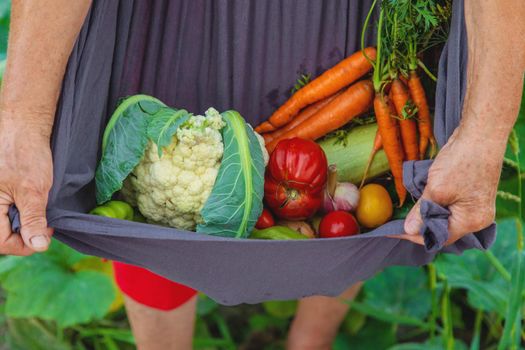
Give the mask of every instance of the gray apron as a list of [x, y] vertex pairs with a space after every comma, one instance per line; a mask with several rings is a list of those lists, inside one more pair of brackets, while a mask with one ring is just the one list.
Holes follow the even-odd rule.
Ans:
[[[120, 98], [139, 93], [150, 94], [175, 107], [202, 114], [211, 105], [219, 110], [236, 109], [254, 126], [264, 120], [289, 97], [290, 89], [300, 73], [318, 74], [359, 49], [359, 34], [371, 1], [347, 0], [154, 0], [95, 0], [70, 58], [65, 77], [52, 140], [54, 163], [54, 183], [49, 199], [48, 214], [49, 224], [56, 229], [55, 238], [82, 252], [145, 267], [161, 275], [199, 290], [222, 304], [255, 303], [271, 299], [291, 299], [318, 294], [334, 296], [355, 282], [366, 279], [389, 265], [420, 265], [429, 263], [439, 251], [458, 253], [470, 248], [485, 249], [494, 241], [496, 225], [465, 237], [449, 247], [442, 248], [447, 236], [447, 209], [426, 201], [422, 207], [425, 226], [423, 233], [427, 243], [425, 247], [384, 236], [403, 232], [403, 221], [393, 221], [367, 234], [345, 238], [298, 241], [260, 241], [220, 238], [175, 229], [88, 215], [88, 211], [95, 206], [94, 174], [100, 155], [101, 137], [109, 116]], [[450, 38], [441, 55], [435, 110], [435, 132], [441, 146], [459, 124], [462, 99], [465, 91], [466, 39], [462, 1], [455, 1]], [[414, 196], [421, 195], [430, 161], [405, 163], [405, 185]], [[19, 224], [13, 209], [11, 213], [15, 228]]]

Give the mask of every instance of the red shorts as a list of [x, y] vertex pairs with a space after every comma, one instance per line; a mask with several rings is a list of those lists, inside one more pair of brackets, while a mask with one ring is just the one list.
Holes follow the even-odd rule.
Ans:
[[138, 267], [118, 262], [113, 262], [116, 283], [124, 294], [141, 304], [153, 308], [166, 311], [175, 309], [186, 302], [197, 294], [197, 291], [178, 283], [169, 280], [161, 276], [155, 274], [143, 268]]

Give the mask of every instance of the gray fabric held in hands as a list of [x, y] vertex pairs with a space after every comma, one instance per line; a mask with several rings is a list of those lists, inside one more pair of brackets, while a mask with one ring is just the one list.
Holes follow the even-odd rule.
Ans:
[[[55, 237], [81, 252], [142, 266], [168, 278], [200, 290], [222, 304], [255, 303], [270, 299], [290, 299], [318, 294], [335, 296], [354, 282], [366, 279], [389, 265], [422, 265], [432, 260], [438, 251], [460, 252], [470, 248], [486, 249], [495, 239], [495, 226], [468, 236], [446, 248], [448, 210], [428, 201], [421, 206], [424, 222], [425, 247], [385, 236], [403, 232], [403, 221], [393, 221], [370, 233], [348, 238], [299, 241], [262, 241], [227, 239], [139, 223], [129, 222], [84, 214], [95, 206], [94, 174], [100, 155], [101, 137], [107, 121], [119, 98], [138, 93], [150, 94], [173, 106], [200, 113], [213, 106], [220, 110], [237, 109], [251, 124], [257, 124], [269, 116], [286, 98], [299, 72], [319, 74], [359, 48], [359, 33], [371, 1], [351, 0], [252, 0], [177, 0], [133, 1], [95, 0], [69, 61], [57, 114], [52, 143], [54, 160], [54, 183], [50, 196], [48, 216], [49, 224], [56, 229]], [[455, 1], [450, 38], [441, 56], [434, 130], [441, 146], [458, 125], [465, 86], [466, 42], [462, 2]], [[405, 184], [414, 197], [422, 194], [430, 161], [405, 163]]]

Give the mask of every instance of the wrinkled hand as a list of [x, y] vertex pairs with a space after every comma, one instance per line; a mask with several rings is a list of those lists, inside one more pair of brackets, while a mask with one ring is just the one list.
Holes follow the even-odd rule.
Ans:
[[[436, 158], [429, 171], [427, 183], [422, 198], [432, 201], [448, 209], [451, 213], [449, 220], [449, 237], [446, 244], [451, 244], [469, 233], [476, 232], [487, 227], [495, 220], [495, 202], [498, 183], [501, 171], [504, 150], [499, 145], [502, 141], [494, 142], [481, 139], [475, 135], [470, 135], [457, 129], [448, 142], [442, 149]], [[420, 214], [420, 199], [409, 213], [405, 222], [405, 235], [396, 236], [423, 245], [423, 236], [419, 233], [423, 223]]]
[[[27, 255], [46, 250], [49, 244], [53, 229], [47, 228], [46, 210], [48, 195], [52, 182], [52, 160], [50, 146], [50, 126], [36, 121], [50, 118], [28, 117], [21, 118], [12, 112], [0, 111], [0, 254], [21, 255]], [[8, 208], [15, 203], [20, 213], [21, 229], [20, 234], [12, 233], [8, 214]], [[35, 120], [34, 124], [31, 120]]]

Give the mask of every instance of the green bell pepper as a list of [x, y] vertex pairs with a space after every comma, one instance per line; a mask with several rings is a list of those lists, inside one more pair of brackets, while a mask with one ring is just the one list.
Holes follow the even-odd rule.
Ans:
[[249, 238], [254, 239], [261, 239], [282, 240], [290, 240], [305, 239], [309, 239], [305, 236], [290, 228], [283, 226], [273, 226], [262, 230], [254, 229], [252, 233]]
[[121, 201], [113, 200], [115, 201], [110, 201], [101, 206], [99, 206], [91, 210], [90, 214], [102, 216], [124, 220], [134, 221], [135, 214], [132, 206], [125, 202]]

